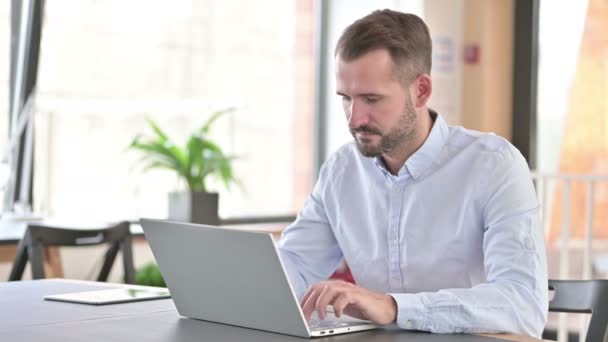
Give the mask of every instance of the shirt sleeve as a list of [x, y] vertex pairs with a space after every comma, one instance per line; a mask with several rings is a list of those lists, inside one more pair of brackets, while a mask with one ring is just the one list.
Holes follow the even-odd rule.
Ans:
[[512, 333], [540, 337], [546, 322], [548, 307], [548, 290], [546, 257], [543, 233], [539, 218], [539, 207], [527, 165], [524, 159], [518, 151], [512, 151], [490, 172], [485, 192], [485, 205], [483, 209], [484, 233], [483, 243], [484, 255], [484, 268], [487, 282], [467, 289], [447, 289], [436, 292], [410, 294], [394, 293], [390, 294], [398, 305], [397, 323], [401, 328], [428, 331], [438, 333]]
[[327, 280], [336, 269], [344, 257], [334, 235], [326, 213], [324, 202], [324, 193], [329, 181], [327, 175], [329, 167], [326, 162], [321, 169], [318, 180], [312, 192], [305, 203], [296, 220], [285, 229], [278, 244], [279, 255], [287, 272], [290, 282], [298, 298], [301, 298], [308, 287], [320, 281]]

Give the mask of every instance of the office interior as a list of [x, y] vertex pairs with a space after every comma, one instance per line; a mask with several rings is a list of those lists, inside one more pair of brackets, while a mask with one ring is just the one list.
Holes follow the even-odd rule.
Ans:
[[[13, 0], [0, 2], [0, 140], [3, 208], [0, 229], [17, 222], [40, 219], [86, 225], [127, 220], [135, 226], [140, 217], [168, 219], [171, 192], [188, 192], [188, 183], [172, 171], [146, 167], [140, 151], [131, 147], [136, 138], [153, 136], [150, 119], [180, 146], [216, 112], [226, 110], [205, 134], [229, 156], [235, 181], [225, 185], [221, 175], [208, 177], [206, 191], [219, 194], [217, 217], [219, 224], [274, 233], [276, 239], [296, 216], [313, 187], [323, 160], [351, 138], [335, 88], [333, 48], [342, 30], [350, 23], [376, 9], [387, 8], [418, 14], [428, 24], [433, 42], [433, 94], [429, 104], [451, 124], [504, 136], [525, 156], [536, 186], [546, 240], [550, 279], [604, 279], [608, 277], [608, 215], [603, 209], [608, 203], [608, 2], [601, 0], [560, 1], [520, 0], [213, 0], [131, 1], [107, 0]], [[50, 248], [45, 251], [47, 277], [95, 280], [103, 261], [107, 246]], [[133, 238], [133, 257], [136, 271], [155, 261], [143, 236]], [[17, 243], [0, 244], [0, 281], [7, 281], [16, 253]], [[29, 95], [33, 95], [31, 114], [21, 131], [17, 125]], [[577, 337], [585, 331], [584, 322], [568, 317], [567, 330]], [[109, 281], [122, 283], [121, 255], [109, 274]], [[22, 279], [32, 279], [28, 265]]]

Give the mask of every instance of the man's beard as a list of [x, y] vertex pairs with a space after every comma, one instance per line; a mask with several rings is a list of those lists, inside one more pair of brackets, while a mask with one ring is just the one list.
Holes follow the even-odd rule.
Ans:
[[[363, 156], [370, 157], [377, 157], [383, 154], [389, 154], [398, 147], [412, 140], [416, 132], [416, 126], [417, 114], [410, 99], [408, 100], [402, 114], [399, 119], [397, 126], [384, 135], [379, 129], [365, 125], [355, 128], [351, 128], [350, 131], [354, 138], [358, 149]], [[361, 141], [357, 139], [356, 132], [364, 132], [381, 136], [379, 144], [373, 144], [369, 141]]]

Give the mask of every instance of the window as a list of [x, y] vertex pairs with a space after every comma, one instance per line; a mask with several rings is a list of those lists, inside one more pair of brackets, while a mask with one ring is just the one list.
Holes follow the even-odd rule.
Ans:
[[[541, 172], [569, 174], [604, 175], [608, 174], [608, 164], [606, 160], [608, 153], [608, 103], [605, 99], [608, 92], [608, 64], [605, 59], [608, 48], [608, 35], [605, 18], [608, 14], [608, 6], [600, 0], [590, 0], [575, 2], [540, 2], [539, 34], [538, 121], [537, 129], [538, 141], [538, 165]], [[551, 242], [556, 241], [561, 235], [561, 229], [566, 221], [570, 226], [570, 241], [584, 239], [588, 216], [588, 208], [594, 207], [593, 215], [592, 236], [595, 241], [608, 239], [608, 232], [605, 228], [608, 223], [608, 217], [603, 209], [608, 203], [608, 182], [598, 177], [591, 202], [587, 198], [590, 186], [587, 178], [572, 179], [568, 192], [569, 211], [564, 210], [566, 187], [562, 181], [548, 184], [548, 237]], [[568, 25], [564, 25], [564, 17], [568, 17]], [[567, 220], [563, 213], [569, 214]]]
[[166, 171], [151, 171], [142, 174], [137, 167], [138, 153], [126, 149], [136, 134], [149, 132], [145, 122], [145, 116], [155, 119], [177, 142], [184, 143], [190, 131], [204, 122], [212, 110], [235, 106], [238, 110], [218, 121], [211, 134], [227, 152], [240, 157], [234, 164], [235, 174], [244, 185], [244, 191], [234, 186], [228, 192], [217, 182], [209, 187], [220, 192], [220, 217], [275, 215], [291, 214], [297, 211], [310, 191], [312, 182], [313, 90], [313, 1], [266, 0], [262, 1], [182, 0], [168, 1], [73, 0], [46, 3], [41, 48], [38, 87], [34, 198], [35, 208], [51, 216], [93, 219], [132, 219], [140, 217], [167, 217], [167, 193], [181, 188], [174, 175]]
[[[608, 48], [608, 33], [606, 29], [607, 3], [601, 0], [572, 1], [540, 1], [539, 6], [537, 125], [537, 167], [542, 175], [537, 182], [541, 201], [549, 264], [549, 278], [578, 279], [604, 278], [608, 235], [608, 216], [605, 210], [608, 200], [608, 183], [605, 177], [608, 172], [608, 103], [605, 99], [608, 92], [608, 64], [605, 59]], [[581, 317], [578, 323], [566, 316], [549, 313], [549, 323], [559, 321], [558, 340], [565, 340], [569, 329], [574, 332], [579, 326], [581, 339], [586, 338], [584, 333], [589, 321], [587, 317]]]

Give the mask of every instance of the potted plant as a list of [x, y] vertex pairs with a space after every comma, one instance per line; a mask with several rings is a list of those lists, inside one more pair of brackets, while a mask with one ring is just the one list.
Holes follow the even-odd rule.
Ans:
[[211, 126], [221, 116], [234, 110], [232, 107], [214, 113], [202, 126], [191, 133], [186, 143], [182, 146], [175, 144], [153, 119], [147, 118], [147, 122], [154, 133], [151, 137], [137, 135], [129, 146], [129, 148], [140, 151], [143, 155], [141, 160], [144, 172], [151, 169], [165, 169], [174, 172], [188, 186], [188, 192], [178, 191], [169, 194], [169, 219], [180, 221], [219, 225], [218, 206], [219, 194], [207, 192], [206, 178], [211, 175], [219, 177], [228, 190], [231, 183], [236, 181], [233, 175], [232, 161], [235, 157], [226, 155], [218, 145], [208, 137]]

